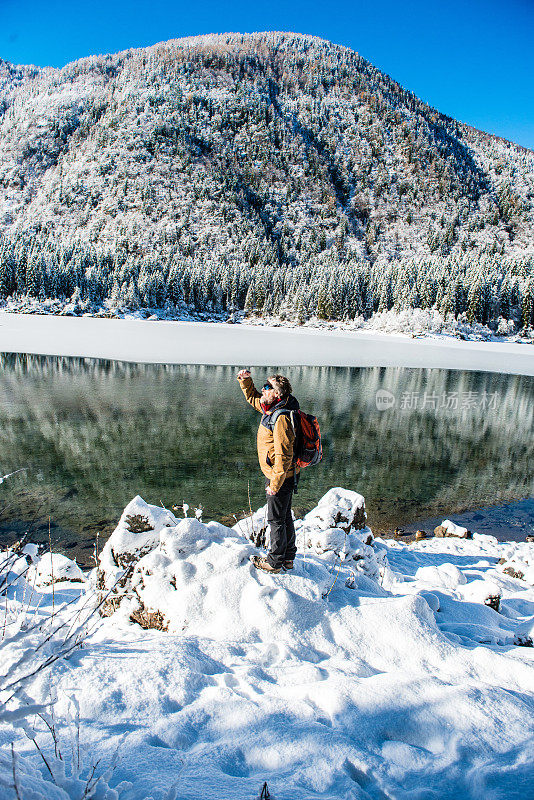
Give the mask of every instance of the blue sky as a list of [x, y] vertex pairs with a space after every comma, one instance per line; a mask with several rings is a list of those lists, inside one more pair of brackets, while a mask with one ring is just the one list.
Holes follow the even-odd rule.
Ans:
[[369, 0], [331, 0], [327, 2], [242, 2], [224, 3], [207, 0], [200, 4], [154, 0], [93, 0], [89, 4], [62, 0], [0, 0], [0, 57], [12, 62], [59, 66], [83, 56], [148, 45], [172, 38], [210, 32], [279, 30], [313, 34], [350, 47], [440, 111], [483, 130], [498, 134], [534, 150], [534, 0], [426, 0], [381, 0], [380, 4]]

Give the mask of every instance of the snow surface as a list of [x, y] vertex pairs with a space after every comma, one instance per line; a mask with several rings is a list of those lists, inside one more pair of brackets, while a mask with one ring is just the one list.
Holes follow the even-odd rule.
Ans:
[[12, 314], [2, 312], [0, 316], [0, 352], [25, 353], [110, 359], [143, 363], [179, 363], [253, 366], [263, 364], [281, 365], [392, 366], [488, 371], [512, 374], [534, 375], [534, 346], [527, 344], [492, 342], [458, 341], [449, 337], [421, 339], [362, 331], [285, 328], [217, 323], [59, 317], [47, 315]]
[[[181, 519], [136, 497], [125, 510], [101, 557], [101, 570], [116, 569], [120, 552], [131, 556], [133, 569], [118, 611], [102, 621], [80, 649], [52, 667], [52, 674], [37, 676], [32, 692], [46, 696], [52, 681], [58, 694], [57, 716], [68, 715], [69, 697], [76, 696], [81, 722], [81, 746], [109, 761], [120, 742], [121, 761], [109, 781], [123, 800], [174, 797], [184, 800], [244, 800], [257, 798], [265, 780], [275, 800], [406, 800], [456, 797], [465, 800], [528, 800], [532, 795], [531, 775], [534, 750], [534, 648], [525, 646], [534, 633], [534, 585], [504, 573], [507, 562], [534, 565], [534, 543], [500, 543], [492, 537], [474, 533], [473, 539], [434, 538], [411, 544], [374, 539], [366, 526], [356, 530], [345, 518], [362, 507], [358, 493], [335, 488], [297, 526], [299, 549], [294, 571], [271, 576], [254, 569], [248, 557], [257, 551], [246, 538], [265, 518], [263, 508], [231, 529], [193, 518]], [[34, 748], [16, 733], [21, 763], [18, 777], [26, 798], [43, 798], [37, 782], [46, 780], [46, 770]], [[129, 620], [129, 610], [140, 600], [167, 615], [168, 631], [144, 630]], [[90, 584], [59, 584], [54, 601], [91, 598]], [[9, 748], [0, 747], [0, 778], [4, 778], [2, 800], [11, 800]], [[41, 615], [51, 603], [51, 587], [34, 592]], [[133, 517], [145, 517], [152, 530], [133, 533]], [[12, 658], [6, 647], [0, 649], [0, 673]], [[14, 737], [6, 723], [0, 731], [0, 742], [7, 743]], [[500, 613], [485, 604], [494, 595], [500, 596]], [[49, 786], [49, 798], [75, 797]]]

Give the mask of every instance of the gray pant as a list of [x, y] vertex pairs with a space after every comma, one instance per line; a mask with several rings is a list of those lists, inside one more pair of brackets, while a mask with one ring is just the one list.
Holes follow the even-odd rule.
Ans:
[[[294, 477], [292, 476], [285, 480], [276, 495], [267, 495], [267, 517], [270, 527], [270, 548], [267, 559], [273, 568], [280, 568], [286, 560], [294, 560], [296, 555], [295, 532], [291, 511], [291, 506], [294, 484]], [[270, 481], [265, 481], [267, 487]]]

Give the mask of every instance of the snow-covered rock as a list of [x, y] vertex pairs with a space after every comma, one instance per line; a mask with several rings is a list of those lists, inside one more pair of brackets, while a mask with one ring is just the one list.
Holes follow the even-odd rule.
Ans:
[[444, 520], [441, 524], [434, 529], [434, 535], [441, 538], [450, 536], [451, 537], [465, 538], [467, 539], [472, 538], [472, 533], [466, 528], [456, 524], [450, 520]]
[[131, 573], [136, 563], [159, 544], [161, 530], [176, 525], [177, 519], [171, 512], [164, 508], [148, 504], [138, 494], [125, 508], [117, 526], [106, 543], [99, 557], [99, 567], [93, 577], [100, 595], [102, 614], [107, 615], [112, 614], [119, 606], [128, 590]]
[[140, 496], [136, 496], [124, 509], [118, 524], [104, 548], [100, 557], [102, 567], [111, 571], [116, 567], [123, 568], [139, 558], [158, 544], [160, 531], [165, 527], [169, 527], [176, 524], [177, 520], [173, 514], [166, 509], [146, 503]]
[[518, 579], [522, 580], [534, 586], [534, 542], [526, 542], [513, 542], [505, 543], [502, 549], [502, 555], [500, 560], [499, 569], [504, 573]]
[[329, 490], [320, 500], [317, 506], [308, 513], [303, 519], [303, 525], [307, 528], [321, 530], [326, 530], [334, 528], [338, 528], [347, 532], [351, 530], [362, 530], [366, 524], [365, 500], [363, 496], [353, 491], [337, 487]]
[[[385, 550], [381, 544], [374, 541], [371, 530], [366, 524], [365, 500], [363, 496], [354, 491], [338, 487], [328, 491], [319, 501], [316, 507], [306, 514], [303, 520], [294, 520], [298, 550], [306, 555], [308, 551], [329, 561], [333, 559], [350, 563], [352, 567], [376, 580], [383, 576], [387, 565]], [[252, 515], [238, 522], [233, 529], [240, 532], [256, 545], [268, 546], [269, 538], [269, 526], [267, 520], [267, 510], [265, 505]]]
[[467, 580], [465, 576], [458, 567], [450, 563], [446, 563], [438, 566], [427, 566], [419, 568], [415, 575], [416, 579], [435, 588], [441, 588], [456, 589], [459, 585], [466, 584]]
[[473, 602], [485, 604], [498, 610], [499, 605], [499, 601], [502, 595], [502, 588], [495, 582], [490, 580], [476, 579], [462, 587], [461, 593], [464, 598]]
[[330, 490], [321, 498], [317, 506], [308, 513], [297, 527], [297, 543], [306, 553], [309, 549], [316, 555], [328, 557], [334, 556], [348, 565], [376, 580], [384, 576], [387, 566], [386, 549], [379, 543], [374, 540], [370, 528], [366, 526], [365, 502], [363, 496], [353, 491], [338, 487]]
[[[102, 552], [97, 586], [105, 600], [102, 613], [111, 614], [121, 607], [122, 614], [146, 627], [155, 627], [176, 632], [189, 629], [195, 619], [195, 630], [209, 628], [212, 635], [249, 635], [251, 627], [274, 616], [281, 623], [286, 614], [266, 606], [263, 592], [257, 598], [254, 594], [256, 582], [251, 586], [251, 576], [257, 573], [249, 562], [256, 552], [257, 532], [265, 529], [265, 507], [230, 529], [213, 521], [205, 524], [193, 517], [177, 521], [172, 515], [136, 497], [126, 508], [117, 527]], [[322, 600], [334, 578], [331, 570], [343, 567], [343, 584], [354, 587], [358, 574], [377, 582], [387, 566], [386, 549], [382, 544], [373, 542], [371, 530], [365, 526], [364, 498], [355, 492], [338, 488], [328, 492], [302, 521], [296, 521], [297, 547], [309, 561], [297, 558], [294, 571], [280, 576], [281, 586], [277, 590], [278, 599], [290, 603], [291, 585], [296, 580], [314, 600]]]
[[68, 581], [75, 582], [83, 582], [86, 580], [84, 575], [77, 563], [64, 555], [56, 553], [47, 552], [38, 560], [36, 564], [31, 566], [27, 575], [27, 582], [39, 588], [49, 586], [55, 583]]
[[31, 563], [31, 557], [8, 551], [0, 551], [0, 564], [2, 565], [0, 569], [0, 596], [4, 595], [10, 586], [17, 584], [22, 585], [27, 577]]
[[526, 563], [517, 559], [509, 560], [502, 559], [502, 572], [520, 580], [524, 580], [526, 576], [530, 574], [531, 568]]

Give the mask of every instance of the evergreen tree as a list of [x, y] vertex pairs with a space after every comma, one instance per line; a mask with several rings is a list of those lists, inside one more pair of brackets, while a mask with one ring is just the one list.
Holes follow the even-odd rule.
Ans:
[[523, 294], [522, 307], [522, 322], [525, 329], [531, 328], [534, 324], [534, 280], [530, 277], [526, 283], [525, 289]]

